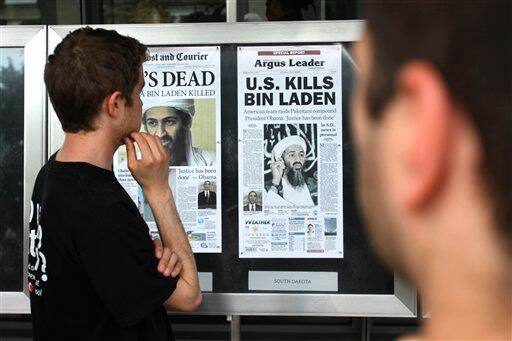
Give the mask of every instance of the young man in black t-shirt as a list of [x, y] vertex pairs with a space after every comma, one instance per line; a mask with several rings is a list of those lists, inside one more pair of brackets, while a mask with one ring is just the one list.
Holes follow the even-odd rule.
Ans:
[[[101, 29], [82, 28], [71, 33], [58, 45], [45, 68], [45, 80], [52, 103], [67, 135], [63, 146], [40, 171], [34, 187], [30, 224], [29, 287], [35, 340], [173, 340], [172, 330], [167, 322], [165, 309], [192, 311], [201, 303], [201, 296], [194, 257], [174, 204], [173, 195], [168, 183], [168, 156], [158, 138], [139, 133], [142, 103], [139, 96], [144, 85], [142, 64], [147, 58], [146, 47], [134, 39]], [[124, 142], [127, 148], [129, 169], [142, 188], [155, 217], [162, 241], [152, 242], [146, 225], [133, 202], [117, 181], [112, 171], [113, 152]], [[135, 157], [134, 141], [143, 154], [139, 160]]]

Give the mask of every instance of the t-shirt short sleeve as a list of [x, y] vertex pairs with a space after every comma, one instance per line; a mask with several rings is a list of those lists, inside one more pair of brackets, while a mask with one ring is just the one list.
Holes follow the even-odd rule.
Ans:
[[162, 306], [176, 288], [177, 278], [165, 277], [157, 270], [158, 260], [155, 256], [154, 245], [149, 235], [147, 226], [141, 217], [128, 207], [121, 203], [109, 208], [108, 214], [98, 214], [96, 224], [89, 226], [78, 225], [75, 232], [77, 251], [90, 280], [99, 297], [121, 327], [126, 327], [136, 323]]

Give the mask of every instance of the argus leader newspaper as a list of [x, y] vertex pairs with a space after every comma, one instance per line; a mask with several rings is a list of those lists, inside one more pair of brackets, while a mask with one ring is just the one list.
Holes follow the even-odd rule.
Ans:
[[238, 48], [238, 125], [239, 147], [239, 258], [343, 258], [342, 136], [341, 87], [342, 76], [341, 71], [342, 53], [340, 44], [312, 46], [255, 46]]
[[[143, 105], [141, 124], [141, 131], [160, 137], [170, 157], [169, 170], [169, 183], [172, 190], [179, 214], [194, 252], [199, 253], [222, 253], [221, 216], [221, 153], [220, 142], [221, 138], [220, 121], [221, 96], [220, 83], [220, 47], [216, 46], [201, 47], [155, 47], [149, 48], [150, 59], [144, 63], [144, 75], [145, 85], [141, 94]], [[152, 236], [159, 236], [154, 217], [141, 189], [128, 170], [125, 147], [123, 145], [114, 156], [114, 171], [119, 181], [134, 201], [148, 225]]]

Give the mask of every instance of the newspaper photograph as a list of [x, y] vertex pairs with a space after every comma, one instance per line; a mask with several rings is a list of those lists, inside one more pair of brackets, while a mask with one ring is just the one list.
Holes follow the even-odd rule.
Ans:
[[[141, 94], [143, 104], [140, 131], [159, 137], [169, 157], [169, 184], [172, 190], [178, 211], [193, 250], [197, 253], [222, 253], [221, 208], [221, 150], [220, 146], [221, 134], [220, 109], [221, 105], [220, 74], [220, 46], [206, 47], [152, 47], [148, 48], [150, 59], [143, 64], [145, 85]], [[114, 171], [118, 180], [135, 202], [141, 214], [147, 223], [152, 237], [158, 237], [158, 231], [152, 211], [145, 199], [142, 190], [130, 173], [127, 165], [126, 148], [121, 146], [114, 157]]]
[[340, 44], [320, 46], [255, 46], [238, 48], [238, 89], [239, 191], [239, 258], [343, 258], [343, 211], [341, 79], [341, 69], [342, 57]]

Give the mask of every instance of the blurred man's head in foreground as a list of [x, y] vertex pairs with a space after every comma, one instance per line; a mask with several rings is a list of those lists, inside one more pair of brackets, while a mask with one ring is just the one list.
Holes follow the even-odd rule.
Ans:
[[[437, 286], [441, 293], [443, 280], [454, 286], [465, 285], [464, 280], [476, 285], [479, 278], [492, 278], [499, 288], [486, 288], [503, 297], [510, 321], [510, 263], [512, 187], [512, 122], [511, 51], [512, 39], [510, 26], [511, 4], [507, 1], [441, 1], [381, 2], [371, 1], [364, 6], [367, 25], [363, 39], [356, 47], [356, 57], [360, 70], [353, 106], [351, 123], [356, 146], [358, 172], [358, 194], [372, 241], [378, 253], [386, 263], [402, 272], [422, 290], [428, 291]], [[426, 302], [435, 305], [436, 301], [433, 294]], [[468, 302], [475, 297], [466, 297], [463, 301]]]

